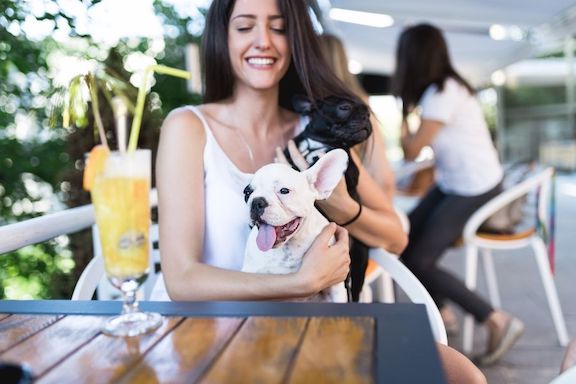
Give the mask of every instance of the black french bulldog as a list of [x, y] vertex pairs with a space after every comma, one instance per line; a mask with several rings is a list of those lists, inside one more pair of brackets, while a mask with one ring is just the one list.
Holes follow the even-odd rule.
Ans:
[[[348, 191], [351, 197], [360, 203], [360, 198], [356, 190], [359, 174], [358, 167], [350, 156], [350, 148], [365, 141], [372, 132], [369, 109], [362, 103], [346, 98], [331, 96], [314, 102], [303, 96], [296, 96], [293, 101], [295, 111], [310, 118], [309, 122], [303, 131], [293, 139], [296, 146], [310, 165], [314, 164], [318, 159], [320, 155], [336, 148], [344, 149], [349, 156], [349, 161], [345, 176]], [[351, 301], [357, 301], [364, 282], [365, 273], [368, 261], [368, 247], [358, 240], [351, 237], [350, 249], [351, 261], [350, 271], [351, 283]], [[284, 154], [297, 170], [286, 148]]]
[[[310, 118], [309, 122], [303, 131], [293, 139], [296, 146], [310, 165], [316, 162], [321, 154], [336, 148], [344, 149], [350, 155], [350, 148], [366, 140], [372, 132], [368, 108], [362, 103], [340, 97], [332, 96], [314, 102], [303, 96], [296, 96], [293, 101], [295, 111]], [[349, 191], [355, 192], [358, 180], [358, 168], [351, 160], [345, 175]], [[285, 153], [287, 159], [291, 162], [290, 156], [286, 148]]]

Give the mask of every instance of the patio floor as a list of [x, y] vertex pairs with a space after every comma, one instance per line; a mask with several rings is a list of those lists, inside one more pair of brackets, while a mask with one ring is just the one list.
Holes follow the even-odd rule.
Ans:
[[[498, 364], [482, 369], [490, 384], [536, 384], [547, 383], [557, 376], [565, 350], [558, 342], [535, 261], [530, 249], [525, 250], [503, 251], [493, 254], [503, 308], [523, 320], [526, 326], [525, 333], [512, 350], [508, 352]], [[558, 174], [557, 179], [556, 265], [555, 280], [565, 318], [570, 339], [576, 339], [576, 174]], [[442, 265], [463, 277], [463, 249], [456, 249], [451, 251], [443, 258]], [[473, 355], [479, 354], [484, 351], [486, 340], [484, 329], [476, 326]], [[461, 351], [462, 342], [460, 335], [449, 338], [449, 344]], [[481, 271], [478, 279], [479, 291], [487, 297], [483, 275]], [[462, 314], [458, 308], [454, 307], [460, 318]]]

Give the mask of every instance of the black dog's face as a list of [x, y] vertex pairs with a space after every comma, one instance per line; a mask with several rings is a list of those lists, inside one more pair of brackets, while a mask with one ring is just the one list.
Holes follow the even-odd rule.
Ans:
[[310, 116], [310, 121], [305, 130], [306, 137], [333, 147], [347, 149], [366, 140], [372, 132], [369, 116], [369, 111], [366, 105], [342, 98], [331, 96], [318, 101], [313, 105], [305, 99], [295, 100], [295, 105], [297, 112]]

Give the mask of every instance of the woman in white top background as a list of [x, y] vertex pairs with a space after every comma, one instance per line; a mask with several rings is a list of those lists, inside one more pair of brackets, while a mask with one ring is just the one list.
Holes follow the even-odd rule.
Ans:
[[[453, 301], [475, 317], [477, 321], [486, 325], [490, 333], [486, 353], [478, 358], [478, 363], [489, 364], [495, 362], [513, 345], [523, 331], [523, 323], [504, 311], [494, 309], [482, 298], [468, 289], [462, 281], [438, 265], [439, 260], [447, 249], [460, 237], [466, 221], [474, 211], [500, 192], [503, 172], [480, 106], [469, 83], [458, 74], [451, 64], [447, 45], [441, 30], [429, 24], [421, 24], [405, 28], [398, 40], [396, 69], [393, 81], [393, 92], [402, 102], [402, 112], [401, 143], [406, 160], [414, 160], [424, 146], [432, 146], [435, 159], [435, 183], [409, 215], [410, 223], [409, 244], [400, 257], [403, 261], [429, 290], [442, 312], [446, 313], [444, 306], [446, 300]], [[417, 106], [420, 110], [420, 125], [414, 133], [410, 132], [406, 118]]]

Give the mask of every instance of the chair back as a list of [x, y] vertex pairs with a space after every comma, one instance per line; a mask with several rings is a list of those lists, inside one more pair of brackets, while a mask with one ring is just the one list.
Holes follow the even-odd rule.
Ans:
[[468, 220], [463, 231], [463, 238], [465, 243], [473, 243], [479, 245], [485, 244], [493, 245], [497, 241], [526, 241], [526, 239], [519, 239], [512, 236], [479, 236], [480, 228], [484, 222], [497, 212], [522, 197], [531, 194], [527, 201], [534, 204], [535, 227], [540, 234], [546, 234], [546, 240], [551, 240], [553, 232], [553, 222], [554, 216], [552, 183], [553, 179], [554, 171], [553, 167], [548, 167], [530, 173], [526, 178], [517, 184], [506, 189], [479, 208]]
[[447, 337], [445, 327], [436, 304], [426, 289], [416, 277], [403, 263], [398, 260], [398, 257], [387, 252], [380, 248], [372, 248], [370, 251], [370, 258], [376, 262], [380, 267], [384, 269], [404, 292], [412, 302], [425, 305], [432, 331], [434, 337], [437, 342], [442, 344], [447, 345]]

